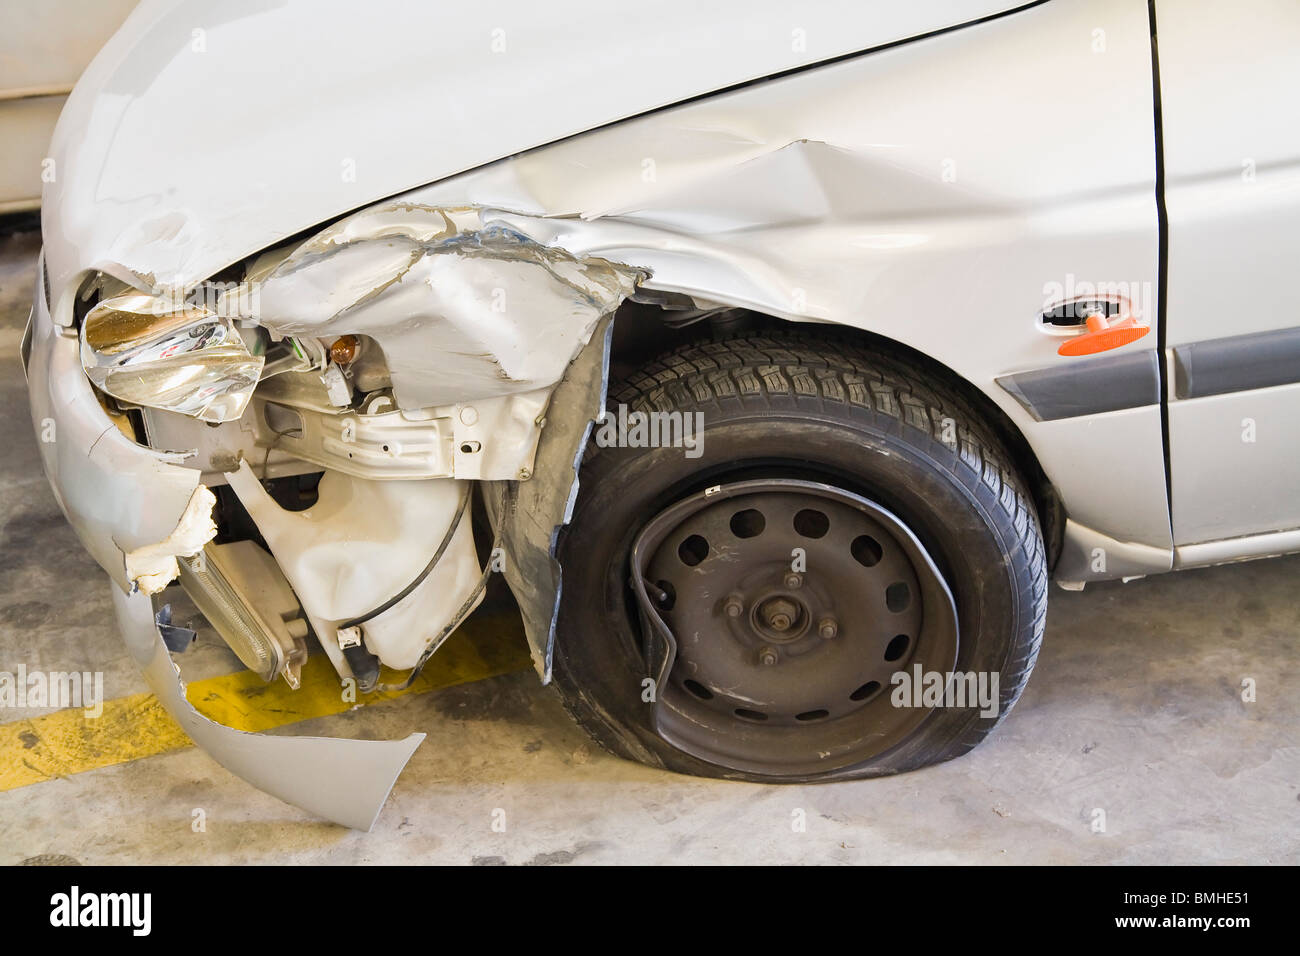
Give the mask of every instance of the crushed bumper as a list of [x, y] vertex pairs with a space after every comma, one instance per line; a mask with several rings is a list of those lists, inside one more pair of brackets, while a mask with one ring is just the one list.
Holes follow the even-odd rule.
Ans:
[[26, 365], [31, 413], [44, 468], [59, 505], [85, 547], [121, 588], [128, 589], [125, 553], [163, 540], [174, 530], [201, 478], [199, 471], [181, 466], [184, 456], [140, 447], [121, 432], [100, 405], [81, 367], [77, 338], [53, 324], [38, 282], [29, 328], [30, 348]]
[[420, 732], [398, 741], [349, 740], [336, 738], [272, 736], [236, 731], [205, 718], [188, 703], [179, 674], [158, 632], [150, 599], [141, 593], [130, 595], [114, 587], [113, 594], [119, 625], [129, 652], [159, 700], [193, 740], [222, 766], [264, 791], [336, 823], [362, 830], [370, 830], [397, 778], [425, 736]]
[[154, 451], [136, 444], [119, 430], [99, 403], [81, 368], [77, 340], [55, 328], [38, 282], [24, 353], [32, 415], [45, 470], [59, 505], [85, 547], [112, 578], [117, 619], [129, 652], [161, 703], [199, 746], [225, 767], [262, 790], [337, 823], [359, 829], [370, 829], [397, 777], [425, 735], [416, 733], [398, 742], [262, 735], [236, 731], [206, 719], [189, 704], [180, 676], [158, 632], [149, 596], [130, 592], [125, 556], [134, 550], [164, 540], [175, 530], [200, 479], [199, 471], [182, 466], [184, 455]]

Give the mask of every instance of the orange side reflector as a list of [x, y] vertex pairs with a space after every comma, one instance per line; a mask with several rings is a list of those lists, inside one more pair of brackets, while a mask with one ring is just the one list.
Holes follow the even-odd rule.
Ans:
[[1064, 356], [1090, 355], [1120, 347], [1143, 337], [1150, 331], [1150, 327], [1141, 325], [1131, 316], [1112, 322], [1098, 314], [1088, 316], [1087, 323], [1088, 331], [1064, 342], [1058, 347], [1058, 354]]

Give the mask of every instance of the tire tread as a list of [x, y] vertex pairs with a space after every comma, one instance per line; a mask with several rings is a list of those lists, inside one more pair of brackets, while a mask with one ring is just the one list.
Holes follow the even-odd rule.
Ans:
[[[1046, 554], [1036, 506], [1009, 455], [957, 387], [911, 365], [905, 357], [828, 339], [812, 331], [750, 333], [724, 340], [688, 343], [654, 359], [611, 386], [609, 402], [645, 412], [742, 405], [763, 410], [794, 403], [817, 410], [848, 410], [867, 417], [873, 428], [912, 442], [954, 472], [986, 510], [1001, 510], [1015, 539], [1002, 542], [1008, 555], [1016, 555], [1016, 607], [1028, 609], [1033, 621], [1027, 640], [1015, 642], [1001, 669], [1001, 704], [997, 717], [974, 717], [935, 760], [947, 760], [970, 751], [1004, 719], [1023, 692], [1040, 650], [1045, 628], [1048, 582]], [[611, 726], [591, 704], [568, 699], [572, 693], [562, 688], [566, 709], [603, 747], [626, 753], [629, 740], [610, 740]], [[587, 450], [584, 466], [608, 451], [593, 444]], [[650, 763], [644, 748], [637, 746], [636, 758]], [[944, 441], [947, 429], [956, 442]], [[1026, 630], [1018, 620], [1016, 633]]]

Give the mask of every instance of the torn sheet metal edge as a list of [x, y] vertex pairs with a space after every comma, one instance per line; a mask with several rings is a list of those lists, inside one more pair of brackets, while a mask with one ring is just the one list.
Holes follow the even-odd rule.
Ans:
[[143, 594], [129, 595], [112, 586], [112, 594], [121, 632], [129, 651], [156, 697], [196, 743], [228, 770], [267, 793], [341, 825], [365, 831], [371, 830], [397, 778], [425, 736], [419, 732], [397, 741], [356, 740], [319, 737], [272, 736], [238, 731], [211, 721], [196, 711], [186, 698], [182, 680], [165, 647], [154, 618], [152, 600]]
[[[614, 317], [605, 316], [555, 388], [535, 457], [535, 471], [530, 481], [508, 484], [505, 509], [491, 515], [494, 526], [500, 530], [503, 548], [509, 556], [504, 574], [519, 606], [535, 669], [544, 684], [550, 682], [557, 615], [562, 584], [562, 570], [555, 554], [559, 531], [570, 520], [578, 488], [578, 474], [594, 421], [604, 410]], [[502, 488], [485, 496], [489, 504], [501, 500]]]
[[546, 245], [499, 223], [483, 223], [479, 208], [433, 206], [392, 200], [362, 210], [330, 226], [297, 247], [261, 283], [257, 306], [245, 318], [258, 322], [274, 334], [325, 338], [345, 334], [371, 336], [381, 349], [399, 408], [414, 409], [467, 403], [546, 388], [559, 380], [570, 361], [586, 345], [600, 317], [614, 311], [646, 275], [645, 271], [593, 256], [575, 256], [559, 244]]

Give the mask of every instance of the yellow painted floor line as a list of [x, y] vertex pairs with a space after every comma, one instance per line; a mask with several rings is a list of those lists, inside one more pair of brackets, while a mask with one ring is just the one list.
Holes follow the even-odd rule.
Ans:
[[[268, 685], [249, 670], [188, 683], [186, 696], [198, 711], [213, 720], [239, 730], [258, 732], [407, 696], [521, 670], [531, 665], [517, 612], [470, 618], [432, 658], [414, 684], [402, 692], [360, 695], [355, 703], [343, 699], [337, 674], [323, 653], [313, 654], [302, 668], [300, 689], [292, 691], [282, 679]], [[143, 693], [104, 702], [102, 715], [88, 720], [81, 709], [69, 709], [0, 725], [0, 792], [191, 746], [191, 740], [151, 693]], [[399, 676], [385, 673], [386, 682]]]

